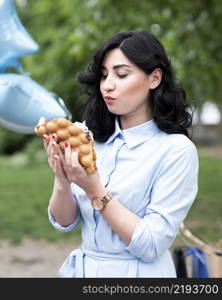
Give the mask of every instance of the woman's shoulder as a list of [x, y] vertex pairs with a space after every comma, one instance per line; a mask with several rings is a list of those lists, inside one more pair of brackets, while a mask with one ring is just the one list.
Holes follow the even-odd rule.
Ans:
[[185, 135], [183, 134], [169, 134], [165, 133], [161, 135], [162, 142], [166, 145], [169, 150], [171, 149], [173, 151], [178, 151], [180, 150], [196, 152], [197, 150], [196, 146], [194, 141]]

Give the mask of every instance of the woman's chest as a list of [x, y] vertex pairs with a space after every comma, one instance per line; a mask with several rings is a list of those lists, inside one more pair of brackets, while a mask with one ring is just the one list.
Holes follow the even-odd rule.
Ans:
[[120, 142], [117, 147], [113, 146], [107, 146], [97, 150], [98, 161], [97, 163], [100, 176], [102, 182], [105, 187], [112, 192], [115, 197], [126, 207], [135, 212], [142, 212], [149, 202], [152, 186], [161, 163], [161, 156], [157, 154], [158, 150], [157, 148], [150, 149], [144, 142], [143, 147], [136, 147], [133, 149], [128, 149], [126, 144]]

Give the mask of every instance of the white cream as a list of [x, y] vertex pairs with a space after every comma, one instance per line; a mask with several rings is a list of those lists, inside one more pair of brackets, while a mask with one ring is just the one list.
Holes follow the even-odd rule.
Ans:
[[88, 131], [88, 127], [84, 124], [80, 122], [76, 122], [78, 121], [74, 122], [74, 126], [75, 124], [76, 126], [84, 131]]
[[39, 120], [37, 125], [41, 125], [47, 120], [43, 117], [41, 117]]

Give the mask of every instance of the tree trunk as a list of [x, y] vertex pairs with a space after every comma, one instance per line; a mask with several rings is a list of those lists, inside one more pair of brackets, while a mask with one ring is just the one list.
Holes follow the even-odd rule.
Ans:
[[202, 143], [204, 139], [204, 126], [201, 119], [202, 106], [199, 106], [196, 110], [196, 114], [197, 120], [194, 131], [194, 137], [196, 141]]
[[220, 112], [220, 122], [218, 128], [218, 142], [221, 143], [222, 143], [222, 103], [221, 103], [217, 104], [217, 105]]

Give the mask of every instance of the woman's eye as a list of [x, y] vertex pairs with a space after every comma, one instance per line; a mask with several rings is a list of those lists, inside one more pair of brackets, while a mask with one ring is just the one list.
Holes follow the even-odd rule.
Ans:
[[[115, 74], [120, 78], [124, 78], [129, 75], [127, 74]], [[107, 78], [108, 74], [102, 74], [101, 76], [101, 80], [105, 80]]]
[[116, 75], [120, 78], [124, 78], [127, 77], [128, 74], [118, 74]]

